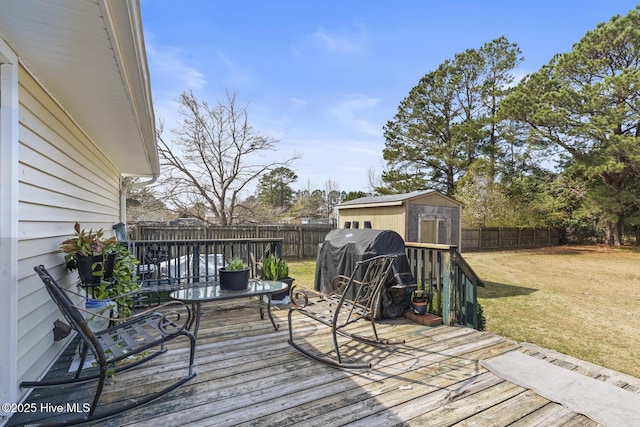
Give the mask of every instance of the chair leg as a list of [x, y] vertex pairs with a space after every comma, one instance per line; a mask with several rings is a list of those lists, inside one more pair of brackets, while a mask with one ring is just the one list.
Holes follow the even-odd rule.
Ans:
[[334, 339], [334, 343], [337, 353], [338, 361], [312, 353], [303, 348], [296, 343], [293, 338], [293, 334], [292, 313], [297, 310], [293, 309], [290, 309], [288, 315], [289, 337], [288, 343], [303, 355], [311, 359], [322, 363], [332, 367], [343, 369], [367, 369], [371, 368], [371, 363], [342, 363], [340, 354], [339, 352], [336, 334], [341, 332], [337, 331], [333, 332]]
[[[79, 424], [101, 420], [122, 413], [126, 411], [146, 404], [161, 397], [166, 394], [178, 388], [196, 376], [193, 367], [195, 358], [196, 340], [192, 333], [183, 330], [183, 335], [190, 339], [190, 356], [188, 370], [188, 374], [177, 381], [160, 390], [141, 399], [127, 399], [123, 404], [112, 406], [108, 410], [102, 411], [96, 411], [107, 377], [108, 368], [109, 364], [100, 367], [100, 374], [90, 411], [85, 414], [79, 414], [65, 419], [64, 423], [52, 425], [72, 425]], [[158, 356], [162, 352], [157, 352]]]
[[75, 375], [75, 378], [78, 379], [85, 363], [88, 351], [88, 346], [83, 342], [85, 341], [81, 341], [80, 343], [81, 351], [80, 349], [81, 355], [81, 356], [78, 368]]
[[95, 411], [98, 406], [99, 399], [101, 395], [107, 376], [107, 365], [100, 365], [100, 371], [99, 378], [94, 397], [90, 410], [87, 416], [89, 419], [94, 415]]
[[186, 330], [182, 333], [189, 338], [190, 342], [190, 357], [188, 371], [188, 379], [192, 378], [196, 374], [193, 372], [193, 368], [195, 357], [196, 343], [196, 339], [194, 335]]
[[342, 362], [340, 353], [339, 346], [337, 338], [337, 332], [335, 328], [336, 327], [332, 327], [332, 333], [334, 345], [335, 350], [338, 363], [339, 365]]
[[[78, 377], [80, 371], [77, 371], [73, 379], [65, 378], [54, 380], [24, 381], [21, 383], [21, 387], [46, 387], [63, 385], [76, 384], [92, 381], [99, 379], [99, 374], [82, 377]], [[115, 369], [115, 373], [122, 372], [131, 369], [144, 363], [166, 352], [168, 350], [164, 347], [134, 362], [132, 362], [122, 366], [117, 366]]]
[[375, 321], [372, 315], [371, 320], [371, 324], [374, 335], [376, 341], [380, 341], [380, 339], [377, 332]]

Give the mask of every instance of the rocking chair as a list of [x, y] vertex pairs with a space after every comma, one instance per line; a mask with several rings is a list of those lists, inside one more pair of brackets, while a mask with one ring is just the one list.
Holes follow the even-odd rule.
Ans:
[[[103, 419], [147, 403], [177, 388], [195, 376], [193, 368], [196, 341], [192, 333], [184, 327], [190, 316], [189, 308], [177, 301], [166, 303], [124, 319], [117, 319], [116, 325], [97, 332], [92, 331], [84, 317], [83, 312], [97, 315], [74, 305], [65, 291], [53, 278], [42, 265], [33, 268], [39, 275], [51, 297], [57, 305], [73, 330], [77, 331], [80, 340], [81, 358], [79, 366], [74, 376], [37, 381], [23, 381], [21, 387], [37, 387], [60, 386], [98, 380], [90, 410], [86, 413], [77, 414], [77, 418], [64, 419], [64, 424], [74, 424]], [[148, 361], [167, 351], [164, 343], [180, 336], [190, 339], [190, 356], [187, 374], [175, 382], [160, 390], [138, 399], [128, 399], [124, 403], [102, 411], [98, 410], [98, 405], [107, 377], [113, 373], [128, 370]], [[94, 355], [100, 371], [96, 374], [81, 374], [89, 351]], [[133, 355], [140, 359], [114, 368], [116, 362], [121, 362]], [[176, 309], [186, 310], [187, 314], [183, 320]], [[168, 308], [172, 311], [157, 311]]]
[[[296, 285], [291, 288], [290, 295], [292, 305], [288, 313], [289, 337], [289, 344], [306, 356], [310, 358], [335, 367], [354, 369], [371, 367], [371, 363], [343, 363], [337, 338], [337, 334], [365, 343], [374, 345], [399, 343], [398, 342], [379, 338], [377, 333], [375, 321], [381, 293], [389, 279], [397, 255], [381, 255], [357, 263], [351, 276], [340, 275], [335, 277], [332, 283], [334, 290], [329, 294], [306, 289], [302, 289]], [[336, 360], [307, 351], [294, 341], [293, 326], [293, 313], [299, 313], [324, 325], [331, 329], [336, 356]], [[365, 337], [348, 332], [345, 328], [360, 320], [370, 321], [374, 337]]]

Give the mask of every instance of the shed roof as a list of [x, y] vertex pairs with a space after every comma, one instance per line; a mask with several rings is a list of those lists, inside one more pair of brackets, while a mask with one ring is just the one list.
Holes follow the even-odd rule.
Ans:
[[159, 161], [155, 136], [155, 122], [140, 11], [139, 0], [122, 1], [95, 0], [91, 1], [1, 0], [0, 35], [15, 52], [23, 65], [60, 104], [87, 135], [106, 155], [123, 174], [136, 175], [151, 175], [159, 173]]
[[429, 189], [407, 193], [390, 195], [364, 197], [341, 203], [337, 207], [338, 209], [345, 208], [367, 207], [382, 206], [398, 206], [410, 201], [429, 195], [436, 195], [444, 198], [461, 206], [461, 203], [433, 189]]

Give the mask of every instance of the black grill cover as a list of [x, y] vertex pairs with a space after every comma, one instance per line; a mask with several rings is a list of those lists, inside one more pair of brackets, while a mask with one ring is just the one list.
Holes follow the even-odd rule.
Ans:
[[396, 275], [389, 279], [381, 298], [382, 310], [379, 310], [379, 318], [391, 318], [401, 316], [405, 310], [409, 308], [411, 292], [415, 289], [415, 283], [406, 258], [404, 241], [398, 233], [389, 230], [366, 229], [335, 229], [329, 232], [319, 249], [316, 267], [314, 288], [325, 293], [331, 292], [331, 281], [333, 277], [339, 274], [350, 276], [358, 261], [365, 260], [378, 255], [393, 254], [400, 255], [394, 267]]

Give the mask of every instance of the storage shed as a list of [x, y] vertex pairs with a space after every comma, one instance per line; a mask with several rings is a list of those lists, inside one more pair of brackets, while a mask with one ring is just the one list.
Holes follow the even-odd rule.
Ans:
[[410, 193], [360, 198], [342, 203], [337, 206], [338, 214], [338, 224], [352, 228], [362, 228], [369, 227], [375, 229], [395, 231], [407, 242], [456, 245], [461, 248], [461, 230], [462, 204], [436, 190], [425, 190]]

